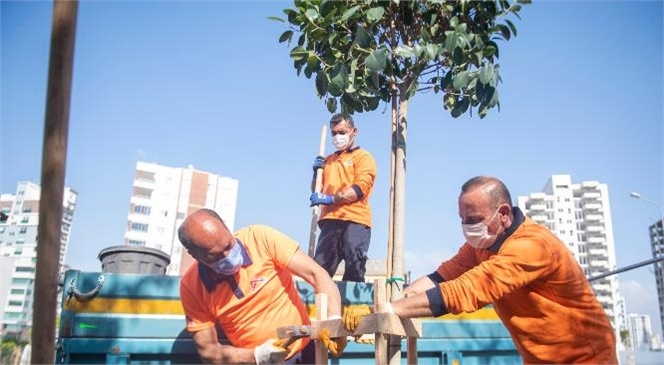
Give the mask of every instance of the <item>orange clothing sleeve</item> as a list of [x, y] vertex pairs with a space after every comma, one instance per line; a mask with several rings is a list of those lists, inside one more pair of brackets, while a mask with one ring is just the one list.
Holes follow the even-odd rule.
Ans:
[[492, 302], [498, 315], [510, 333], [525, 364], [554, 363], [575, 363], [617, 364], [615, 334], [603, 308], [597, 299], [581, 268], [565, 245], [545, 227], [526, 219], [504, 243], [497, 253], [489, 250], [475, 249], [465, 243], [454, 258], [441, 264], [437, 271], [446, 279], [439, 287], [447, 311], [451, 313], [472, 312]]

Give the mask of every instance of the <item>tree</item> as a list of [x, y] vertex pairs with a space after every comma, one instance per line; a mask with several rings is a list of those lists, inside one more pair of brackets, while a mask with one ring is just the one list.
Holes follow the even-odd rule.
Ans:
[[[309, 79], [314, 78], [317, 92], [331, 114], [338, 110], [347, 114], [376, 110], [382, 101], [391, 105], [392, 135], [392, 187], [390, 225], [388, 248], [388, 277], [404, 274], [403, 261], [407, 112], [409, 99], [419, 92], [431, 91], [442, 94], [442, 106], [455, 118], [465, 113], [475, 111], [483, 119], [493, 107], [499, 106], [498, 84], [501, 80], [497, 61], [499, 56], [498, 40], [507, 41], [518, 33], [516, 27], [507, 17], [512, 14], [518, 18], [522, 4], [528, 4], [531, 0], [496, 0], [490, 1], [446, 0], [412, 1], [388, 0], [356, 0], [346, 1], [324, 0], [294, 0], [294, 8], [283, 9], [286, 20], [276, 17], [270, 18], [286, 23], [289, 28], [279, 36], [279, 42], [289, 42], [290, 55], [298, 76], [302, 74]], [[392, 298], [402, 296], [399, 285], [392, 285]]]

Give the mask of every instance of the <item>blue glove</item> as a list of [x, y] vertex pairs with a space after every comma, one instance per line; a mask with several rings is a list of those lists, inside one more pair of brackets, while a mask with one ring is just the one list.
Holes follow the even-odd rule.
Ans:
[[313, 193], [310, 197], [310, 206], [321, 205], [328, 205], [333, 204], [333, 196], [320, 193]]
[[324, 167], [325, 163], [325, 158], [322, 156], [317, 156], [314, 161], [313, 163], [313, 167], [314, 175], [318, 169], [322, 169]]

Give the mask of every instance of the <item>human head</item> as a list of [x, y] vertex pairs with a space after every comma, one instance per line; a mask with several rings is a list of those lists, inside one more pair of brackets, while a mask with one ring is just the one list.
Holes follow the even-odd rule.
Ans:
[[459, 198], [459, 214], [463, 224], [476, 224], [484, 221], [488, 226], [488, 234], [499, 236], [512, 224], [512, 213], [511, 196], [506, 186], [497, 178], [486, 176], [477, 176], [469, 180], [463, 184]]
[[352, 115], [334, 114], [330, 121], [330, 127], [333, 143], [338, 150], [344, 150], [353, 147], [355, 138], [357, 132]]
[[216, 262], [227, 255], [235, 243], [235, 238], [215, 211], [208, 209], [200, 209], [189, 215], [180, 226], [178, 230], [178, 236], [181, 243], [193, 258], [200, 262], [207, 264], [211, 264]]

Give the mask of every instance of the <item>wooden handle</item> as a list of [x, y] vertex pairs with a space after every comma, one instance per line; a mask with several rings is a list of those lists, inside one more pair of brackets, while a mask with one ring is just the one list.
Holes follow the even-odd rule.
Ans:
[[[313, 257], [315, 252], [316, 240], [317, 224], [320, 213], [320, 206], [318, 205], [313, 207], [312, 208], [312, 213], [310, 229], [310, 235], [308, 251], [308, 256]], [[319, 156], [325, 156], [325, 147], [327, 132], [327, 125], [323, 125], [321, 132], [319, 150]], [[321, 169], [317, 169], [315, 179], [314, 192], [321, 192], [322, 188], [322, 174]]]

